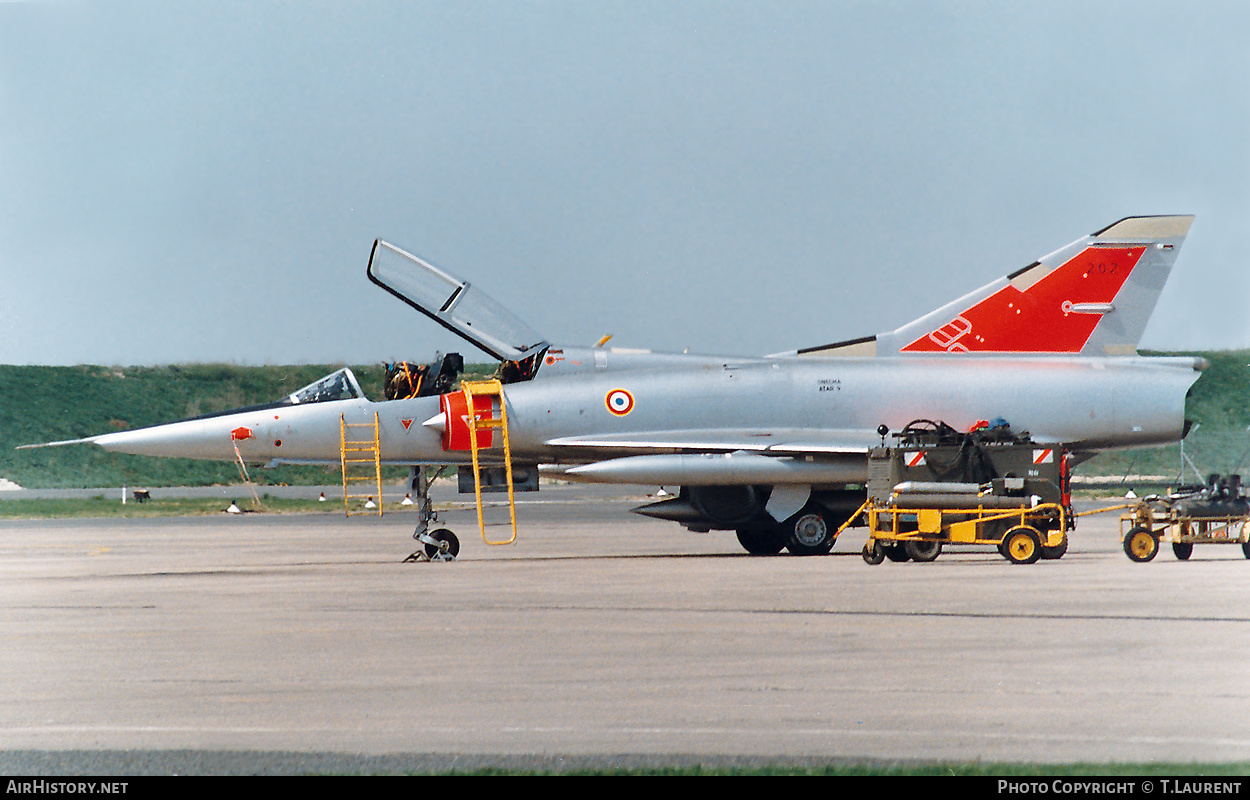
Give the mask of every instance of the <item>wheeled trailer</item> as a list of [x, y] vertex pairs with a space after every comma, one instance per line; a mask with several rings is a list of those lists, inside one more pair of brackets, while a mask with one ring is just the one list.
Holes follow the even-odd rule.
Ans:
[[1213, 474], [1206, 486], [1161, 497], [1149, 497], [1120, 518], [1120, 529], [1123, 548], [1130, 560], [1141, 563], [1151, 561], [1157, 554], [1163, 542], [1170, 543], [1177, 560], [1189, 560], [1195, 544], [1239, 544], [1245, 557], [1250, 560], [1250, 529], [1246, 524], [1250, 517], [1250, 505], [1243, 496], [1239, 476], [1235, 475], [1225, 479]]
[[869, 536], [861, 554], [868, 564], [879, 564], [886, 560], [931, 562], [949, 545], [994, 545], [1007, 560], [1023, 564], [1062, 557], [1068, 546], [1067, 532], [1073, 528], [1065, 455], [1063, 450], [1031, 441], [1027, 434], [1014, 435], [1004, 423], [962, 434], [941, 423], [916, 421], [894, 435], [898, 441], [893, 447], [882, 446], [869, 452], [868, 500], [861, 512], [866, 514]]
[[[986, 494], [968, 499], [963, 506], [928, 508], [894, 504], [881, 507], [870, 505], [867, 509], [870, 534], [861, 554], [867, 564], [881, 564], [884, 560], [929, 562], [935, 560], [946, 545], [994, 545], [1005, 558], [1014, 563], [1029, 564], [1039, 560], [1060, 558], [1067, 550], [1067, 515], [1063, 506], [1055, 503], [1043, 503], [1004, 509], [994, 502], [1005, 498]], [[983, 503], [972, 507], [977, 500]]]

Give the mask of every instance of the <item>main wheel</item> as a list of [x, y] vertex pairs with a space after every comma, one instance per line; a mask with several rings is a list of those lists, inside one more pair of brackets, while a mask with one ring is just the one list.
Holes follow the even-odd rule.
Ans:
[[929, 541], [913, 540], [904, 543], [904, 550], [911, 560], [924, 563], [931, 562], [937, 559], [942, 550], [942, 543], [939, 541]]
[[1250, 542], [1242, 544], [1243, 555], [1248, 559], [1250, 559]]
[[1173, 542], [1171, 546], [1174, 554], [1177, 559], [1182, 561], [1187, 560], [1191, 557], [1193, 550], [1193, 543], [1181, 543]]
[[1159, 544], [1158, 540], [1146, 527], [1135, 527], [1128, 532], [1124, 539], [1123, 546], [1126, 555], [1135, 562], [1147, 562], [1153, 559], [1158, 552]]
[[1027, 527], [1016, 527], [1007, 532], [1003, 540], [1003, 549], [1007, 559], [1016, 564], [1031, 564], [1037, 561], [1041, 556], [1042, 550], [1039, 537], [1036, 531]]
[[437, 544], [425, 543], [425, 554], [432, 559], [440, 555], [445, 555], [454, 559], [458, 554], [460, 545], [456, 536], [449, 529], [436, 529], [428, 535], [439, 543]]
[[782, 527], [785, 537], [785, 545], [792, 555], [826, 555], [833, 547], [836, 529], [832, 527], [819, 509], [809, 505], [785, 522]]
[[736, 531], [737, 538], [745, 550], [752, 555], [776, 555], [787, 545], [786, 539], [778, 529], [770, 527], [759, 527], [757, 528], [741, 528]]

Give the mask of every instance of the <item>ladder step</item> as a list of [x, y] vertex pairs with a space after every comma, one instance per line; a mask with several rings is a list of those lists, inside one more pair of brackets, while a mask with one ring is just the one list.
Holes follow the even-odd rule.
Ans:
[[[380, 427], [378, 415], [375, 411], [372, 423], [347, 423], [344, 415], [340, 416], [341, 426], [340, 449], [345, 515], [375, 513], [375, 509], [364, 509], [353, 511], [349, 501], [353, 499], [376, 499], [376, 514], [382, 515], [382, 494], [380, 448]], [[354, 438], [361, 434], [357, 431], [349, 438], [348, 429], [372, 429], [372, 438], [362, 439]], [[349, 491], [349, 486], [357, 487], [367, 483], [377, 488], [368, 494]]]
[[[502, 383], [498, 380], [461, 381], [461, 390], [464, 395], [466, 409], [474, 410], [465, 417], [469, 430], [469, 439], [475, 485], [476, 505], [480, 532], [484, 543], [492, 545], [501, 545], [513, 543], [517, 536], [517, 530], [506, 400]], [[504, 540], [492, 540], [487, 538], [484, 520], [478, 438], [478, 431], [500, 428], [502, 433], [503, 461], [505, 467], [511, 525], [511, 538]], [[475, 398], [479, 396], [492, 398], [498, 402], [499, 415], [496, 419], [493, 415], [494, 402], [486, 409], [477, 410]]]

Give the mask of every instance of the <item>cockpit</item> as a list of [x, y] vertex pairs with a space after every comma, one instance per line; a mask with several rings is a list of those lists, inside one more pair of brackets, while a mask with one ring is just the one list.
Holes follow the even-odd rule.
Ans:
[[282, 405], [291, 405], [365, 398], [356, 378], [350, 369], [343, 368], [294, 392], [277, 404]]

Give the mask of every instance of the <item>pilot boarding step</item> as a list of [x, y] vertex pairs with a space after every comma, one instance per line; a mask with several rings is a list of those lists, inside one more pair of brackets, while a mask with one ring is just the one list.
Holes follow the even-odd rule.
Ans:
[[[515, 491], [506, 401], [501, 381], [492, 379], [480, 381], [462, 381], [454, 415], [463, 420], [465, 439], [471, 454], [471, 466], [479, 531], [483, 542], [489, 545], [511, 545], [517, 538]], [[499, 443], [502, 447], [503, 480], [508, 496], [510, 537], [495, 540], [487, 536], [483, 507], [483, 474], [490, 474], [492, 468], [484, 467], [482, 451], [491, 447], [496, 438], [488, 435], [495, 430], [500, 431]], [[421, 507], [420, 520], [413, 537], [423, 546], [404, 561], [453, 561], [459, 552], [459, 542], [454, 533], [446, 529], [427, 530], [436, 517], [429, 503], [427, 475], [419, 471], [418, 503]]]

